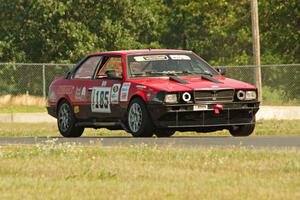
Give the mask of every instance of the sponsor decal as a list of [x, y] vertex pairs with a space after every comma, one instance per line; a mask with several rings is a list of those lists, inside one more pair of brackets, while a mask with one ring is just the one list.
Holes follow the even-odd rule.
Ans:
[[151, 55], [147, 56], [136, 56], [134, 57], [135, 61], [139, 62], [146, 61], [155, 61], [166, 60], [170, 59], [165, 55]]
[[91, 100], [91, 110], [92, 112], [105, 113], [111, 113], [110, 103], [110, 99], [111, 87], [93, 87], [92, 91]]
[[111, 102], [112, 104], [116, 104], [119, 103], [119, 96], [121, 84], [114, 84], [112, 88], [111, 97]]
[[81, 92], [81, 88], [80, 87], [76, 87], [75, 92], [75, 96], [73, 97], [77, 100], [81, 99], [80, 98]]
[[105, 87], [107, 85], [107, 81], [102, 81], [102, 85], [101, 86]]
[[191, 60], [191, 58], [189, 56], [185, 55], [170, 55], [171, 59], [174, 60]]
[[81, 91], [80, 99], [81, 97], [81, 99], [85, 99], [86, 97], [86, 87], [83, 87]]
[[74, 89], [74, 86], [59, 86], [57, 90], [57, 94], [61, 95], [62, 94], [72, 94], [72, 90]]
[[84, 100], [86, 97], [86, 87], [80, 88], [82, 87], [76, 87], [75, 92], [75, 97], [73, 97], [77, 100]]
[[142, 89], [146, 89], [147, 87], [143, 85], [136, 85], [136, 88]]
[[128, 97], [129, 91], [131, 84], [132, 83], [126, 82], [124, 83], [123, 84], [121, 89], [120, 100], [121, 101], [128, 101]]

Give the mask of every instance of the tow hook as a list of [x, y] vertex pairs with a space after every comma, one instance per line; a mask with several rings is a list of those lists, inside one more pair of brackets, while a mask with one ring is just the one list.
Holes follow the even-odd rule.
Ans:
[[224, 106], [220, 104], [216, 104], [214, 107], [214, 113], [217, 115], [221, 114], [220, 113], [220, 109], [221, 111], [224, 107]]

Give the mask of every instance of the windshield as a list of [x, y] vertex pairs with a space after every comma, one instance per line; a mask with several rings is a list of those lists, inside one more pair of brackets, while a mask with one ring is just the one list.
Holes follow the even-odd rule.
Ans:
[[215, 70], [202, 60], [193, 54], [191, 53], [177, 54], [179, 53], [163, 53], [159, 54], [154, 54], [132, 55], [127, 55], [127, 63], [128, 75], [130, 78], [139, 77], [155, 77], [175, 75], [182, 76], [188, 76], [200, 74], [204, 75], [208, 75], [212, 76], [219, 75]]

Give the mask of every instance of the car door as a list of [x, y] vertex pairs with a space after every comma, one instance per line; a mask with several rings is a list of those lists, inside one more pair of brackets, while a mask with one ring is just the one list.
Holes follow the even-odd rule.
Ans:
[[103, 58], [104, 57], [100, 55], [96, 55], [94, 56], [90, 56], [85, 59], [79, 65], [74, 71], [71, 76], [68, 82], [71, 88], [72, 88], [72, 92], [69, 98], [73, 107], [74, 114], [75, 114], [78, 119], [89, 119], [91, 111], [90, 110], [90, 94], [88, 91], [93, 85], [94, 84], [93, 77], [98, 67], [101, 63]]
[[123, 79], [122, 60], [120, 55], [105, 55], [97, 69], [88, 92], [92, 93], [91, 94], [90, 102], [91, 110], [91, 115], [98, 121], [107, 122], [111, 122], [116, 121], [122, 117], [123, 113], [119, 103], [120, 97], [120, 92], [122, 84]]

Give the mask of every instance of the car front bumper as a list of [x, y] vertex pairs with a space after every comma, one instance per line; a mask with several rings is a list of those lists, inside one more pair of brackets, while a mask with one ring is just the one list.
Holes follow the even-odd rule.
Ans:
[[[199, 104], [182, 104], [178, 105], [176, 104], [172, 105], [166, 104], [155, 104], [149, 103], [147, 106], [151, 117], [154, 123], [157, 128], [173, 128], [179, 130], [190, 130], [199, 128], [212, 127], [219, 127], [219, 129], [225, 128], [236, 125], [240, 125], [255, 124], [255, 115], [259, 109], [259, 102], [255, 101], [256, 102], [241, 102], [219, 103], [217, 102], [205, 104], [200, 105], [206, 107], [202, 110], [195, 110], [194, 106]], [[216, 111], [216, 105], [223, 107]]]
[[56, 107], [54, 106], [48, 106], [46, 107], [47, 109], [48, 114], [55, 118], [57, 118]]

